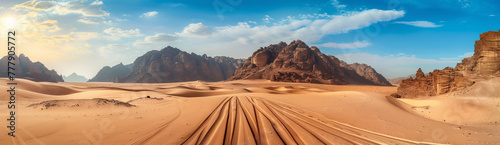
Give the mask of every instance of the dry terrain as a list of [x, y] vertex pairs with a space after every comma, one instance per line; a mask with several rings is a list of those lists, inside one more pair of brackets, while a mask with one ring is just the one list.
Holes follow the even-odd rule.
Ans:
[[[353, 144], [500, 144], [500, 91], [500, 79], [496, 79], [477, 83], [464, 91], [433, 97], [413, 99], [398, 99], [386, 97], [396, 92], [397, 87], [350, 85], [329, 85], [298, 83], [270, 82], [266, 80], [245, 80], [221, 82], [188, 82], [155, 84], [113, 83], [44, 83], [18, 79], [16, 98], [17, 113], [16, 118], [16, 138], [5, 135], [0, 136], [0, 144], [39, 144], [44, 145], [67, 144], [150, 144], [154, 145], [167, 144]], [[3, 132], [7, 133], [8, 101], [4, 96], [0, 103], [0, 118]], [[0, 83], [6, 84], [8, 79], [0, 79]], [[0, 89], [7, 90], [7, 86], [1, 85]]]

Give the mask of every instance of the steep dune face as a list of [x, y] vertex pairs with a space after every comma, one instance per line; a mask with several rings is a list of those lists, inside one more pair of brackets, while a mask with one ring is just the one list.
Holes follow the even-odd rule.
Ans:
[[[27, 57], [23, 54], [22, 55], [21, 53], [19, 57], [15, 56], [15, 60], [13, 60], [13, 63], [15, 63], [15, 77], [18, 78], [23, 78], [39, 82], [64, 82], [64, 81], [61, 75], [57, 74], [58, 73], [54, 70], [50, 70], [45, 67], [42, 63], [38, 62], [34, 62], [34, 63]], [[7, 69], [8, 58], [9, 57], [5, 56], [0, 60], [0, 65], [6, 67], [1, 67], [0, 70], [0, 77], [8, 77], [7, 74], [8, 70]]]
[[253, 53], [251, 57], [247, 59], [245, 63], [238, 68], [233, 76], [228, 80], [253, 79], [267, 79], [272, 81], [285, 82], [317, 83], [324, 84], [358, 84], [381, 85], [391, 85], [384, 77], [379, 74], [371, 67], [364, 64], [348, 64], [333, 56], [328, 56], [320, 52], [318, 48], [314, 46], [310, 47], [300, 40], [292, 41], [289, 45], [283, 42], [260, 49]]
[[[212, 58], [205, 55], [202, 56], [192, 53], [191, 54], [169, 46], [159, 51], [151, 51], [136, 59], [132, 66], [131, 73], [123, 77], [118, 78], [116, 82], [125, 83], [129, 82], [140, 83], [155, 83], [176, 82], [200, 80], [205, 81], [219, 81], [227, 79], [233, 74], [236, 69], [235, 65], [239, 62], [238, 61], [231, 58], [225, 57]], [[229, 59], [232, 59], [230, 62]]]
[[394, 95], [402, 97], [409, 98], [424, 96], [434, 96], [462, 90], [472, 85], [476, 82], [482, 80], [489, 79], [493, 77], [500, 77], [500, 32], [491, 31], [479, 35], [481, 39], [476, 41], [474, 52], [473, 56], [462, 60], [462, 62], [457, 64], [455, 68], [447, 67], [442, 70], [435, 70], [427, 75], [424, 74], [421, 69], [418, 70], [415, 78], [410, 78], [403, 80], [398, 89], [398, 93]]

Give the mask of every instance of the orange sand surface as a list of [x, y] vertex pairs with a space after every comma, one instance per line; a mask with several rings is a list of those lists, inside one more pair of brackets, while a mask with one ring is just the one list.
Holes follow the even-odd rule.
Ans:
[[[7, 96], [0, 100], [1, 131], [6, 135], [0, 135], [0, 144], [38, 144], [42, 145], [99, 144], [149, 144], [153, 145], [174, 144], [358, 144], [462, 144], [466, 145], [479, 144], [500, 144], [500, 79], [496, 79], [477, 83], [465, 91], [435, 97], [412, 99], [400, 99], [385, 97], [397, 91], [395, 87], [349, 85], [330, 85], [272, 82], [261, 80], [252, 80], [220, 82], [189, 82], [154, 84], [80, 83], [48, 83], [17, 79], [18, 84], [16, 92], [16, 138], [7, 135], [8, 101]], [[0, 85], [0, 90], [7, 90], [9, 86]], [[0, 79], [1, 84], [10, 82], [6, 79]], [[4, 97], [9, 93], [4, 91]]]

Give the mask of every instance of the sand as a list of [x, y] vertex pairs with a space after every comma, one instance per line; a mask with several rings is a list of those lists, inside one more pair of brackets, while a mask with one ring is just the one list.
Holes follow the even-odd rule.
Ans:
[[[468, 144], [500, 144], [500, 96], [498, 91], [500, 79], [477, 83], [465, 91], [434, 97], [414, 99], [400, 99], [385, 97], [397, 91], [395, 87], [349, 85], [330, 85], [270, 82], [265, 80], [254, 80], [219, 82], [189, 82], [154, 84], [78, 83], [44, 83], [18, 79], [16, 127], [16, 138], [5, 135], [0, 136], [0, 144], [39, 144], [43, 145], [68, 144], [150, 144], [154, 145], [167, 144]], [[2, 98], [0, 110], [1, 126], [7, 126], [8, 110], [7, 106], [8, 100]], [[5, 84], [7, 79], [0, 79], [0, 83]], [[0, 86], [1, 90], [7, 90], [7, 86]], [[8, 129], [3, 127], [2, 131], [6, 134]]]

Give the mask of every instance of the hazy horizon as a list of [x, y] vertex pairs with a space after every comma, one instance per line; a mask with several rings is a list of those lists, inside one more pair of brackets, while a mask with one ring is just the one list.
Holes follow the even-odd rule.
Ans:
[[[222, 0], [206, 1], [127, 1], [101, 1], [97, 0], [67, 1], [27, 1], [2, 1], [0, 7], [1, 31], [5, 33], [11, 24], [18, 33], [18, 54], [23, 53], [33, 61], [41, 61], [47, 68], [56, 70], [59, 74], [67, 76], [74, 72], [90, 79], [104, 66], [113, 66], [120, 63], [129, 64], [148, 51], [161, 49], [168, 46], [175, 47], [187, 52], [193, 52], [199, 55], [206, 54], [210, 56], [227, 56], [247, 59], [256, 49], [283, 41], [289, 43], [293, 40], [302, 40], [310, 46], [316, 45], [323, 53], [335, 56], [349, 63], [366, 63], [374, 68], [386, 78], [393, 78], [414, 74], [418, 68], [422, 68], [425, 73], [448, 66], [453, 67], [464, 58], [471, 56], [474, 50], [474, 41], [479, 39], [479, 34], [489, 31], [498, 31], [499, 14], [496, 8], [500, 3], [492, 0], [478, 2], [457, 0], [444, 2], [402, 0], [398, 2], [391, 0], [378, 1], [360, 0], [353, 1], [339, 0], [307, 1], [235, 1], [231, 3]], [[6, 35], [0, 35], [0, 42], [6, 44]], [[6, 48], [0, 51], [6, 55]]]

